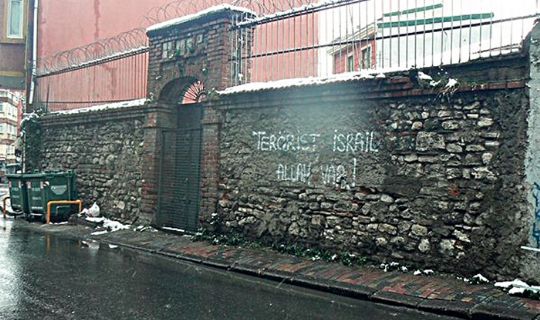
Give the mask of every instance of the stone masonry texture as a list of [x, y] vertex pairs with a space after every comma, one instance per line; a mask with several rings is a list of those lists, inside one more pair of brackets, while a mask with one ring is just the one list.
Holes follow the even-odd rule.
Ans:
[[48, 115], [40, 119], [43, 128], [40, 170], [73, 170], [77, 175], [77, 184], [80, 197], [87, 207], [96, 202], [100, 207], [103, 214], [126, 221], [133, 222], [138, 219], [140, 210], [143, 178], [141, 173], [142, 163], [144, 113], [140, 107], [131, 110], [91, 112], [82, 114], [68, 115]]
[[[530, 90], [527, 85], [530, 76], [528, 52], [447, 67], [422, 70], [440, 84], [434, 86], [420, 79], [416, 71], [398, 72], [381, 77], [293, 88], [271, 89], [227, 95], [208, 94], [208, 100], [203, 104], [200, 197], [200, 226], [213, 232], [240, 236], [270, 244], [297, 244], [331, 251], [356, 254], [376, 262], [398, 261], [410, 265], [470, 275], [479, 272], [493, 278], [517, 276], [538, 281], [530, 262], [539, 260], [519, 249], [530, 244], [532, 224], [531, 192], [525, 167], [529, 143]], [[169, 149], [161, 143], [163, 130], [176, 130], [178, 103], [187, 86], [198, 80], [204, 82], [208, 90], [225, 88], [232, 84], [226, 33], [232, 16], [220, 15], [216, 20], [184, 25], [184, 30], [167, 29], [150, 32], [149, 102], [144, 106], [78, 114], [45, 115], [42, 119], [41, 156], [36, 160], [42, 170], [74, 170], [78, 176], [78, 187], [85, 203], [97, 202], [105, 214], [129, 222], [156, 223], [160, 172], [168, 172], [159, 165], [174, 165]], [[450, 79], [458, 81], [456, 86], [446, 86]], [[189, 43], [190, 51], [181, 48]]]
[[[219, 201], [216, 209], [223, 233], [239, 234], [268, 243], [302, 243], [307, 246], [357, 254], [379, 262], [399, 261], [454, 272], [469, 274], [481, 271], [492, 276], [519, 274], [521, 255], [518, 247], [528, 243], [529, 222], [523, 177], [527, 135], [528, 96], [525, 88], [490, 90], [477, 90], [469, 85], [478, 85], [468, 74], [454, 69], [450, 74], [471, 90], [451, 91], [445, 87], [422, 91], [422, 85], [399, 75], [381, 80], [364, 80], [347, 83], [225, 96], [212, 107], [221, 112]], [[508, 78], [523, 76], [509, 71]], [[397, 83], [401, 89], [397, 92], [388, 92], [395, 89]]]

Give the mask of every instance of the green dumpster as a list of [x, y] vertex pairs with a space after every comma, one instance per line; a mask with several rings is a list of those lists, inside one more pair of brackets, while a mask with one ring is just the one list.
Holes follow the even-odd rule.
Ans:
[[27, 197], [26, 182], [24, 178], [26, 176], [23, 174], [7, 174], [9, 193], [10, 197], [11, 207], [16, 213], [23, 213], [26, 217], [29, 213], [29, 209]]
[[[43, 222], [46, 222], [47, 206], [49, 201], [60, 200], [76, 200], [78, 195], [76, 188], [76, 175], [72, 172], [47, 172], [41, 173], [26, 174], [24, 177], [27, 184], [28, 204], [31, 217], [40, 217]], [[67, 220], [71, 214], [76, 212], [74, 205], [54, 205], [51, 209], [51, 221], [58, 221]]]

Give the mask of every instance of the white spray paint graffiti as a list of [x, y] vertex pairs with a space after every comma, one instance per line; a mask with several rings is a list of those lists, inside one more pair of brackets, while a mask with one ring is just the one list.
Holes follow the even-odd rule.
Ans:
[[374, 132], [372, 131], [349, 133], [339, 133], [338, 130], [335, 130], [333, 140], [333, 151], [336, 152], [357, 153], [366, 152], [378, 152], [378, 148], [375, 147], [374, 142]]
[[345, 184], [354, 187], [356, 184], [356, 175], [357, 159], [353, 158], [350, 165], [337, 165], [331, 164], [321, 165], [322, 181], [323, 185], [341, 185]]
[[[334, 153], [355, 155], [365, 153], [378, 153], [379, 149], [376, 140], [377, 134], [373, 131], [343, 132], [334, 129], [331, 139], [325, 139], [321, 133], [301, 133], [293, 134], [285, 132], [271, 133], [264, 131], [253, 131], [252, 135], [256, 141], [256, 150], [263, 152], [300, 153], [313, 153], [320, 152], [326, 149]], [[352, 187], [356, 186], [358, 158], [354, 157], [348, 162], [327, 163], [317, 164], [312, 162], [290, 163], [278, 163], [275, 172], [277, 181], [301, 183], [312, 185], [318, 183], [327, 186], [348, 186]], [[328, 142], [332, 145], [324, 145], [323, 141]]]
[[276, 151], [293, 152], [310, 151], [312, 152], [316, 151], [317, 144], [317, 140], [321, 135], [316, 133], [302, 134], [288, 134], [280, 132], [276, 134], [268, 134], [264, 131], [253, 132], [253, 136], [257, 136], [257, 150], [262, 151]]
[[311, 184], [310, 180], [311, 174], [311, 163], [299, 163], [294, 165], [278, 164], [278, 167], [276, 171], [277, 179], [279, 181], [301, 182], [309, 185]]

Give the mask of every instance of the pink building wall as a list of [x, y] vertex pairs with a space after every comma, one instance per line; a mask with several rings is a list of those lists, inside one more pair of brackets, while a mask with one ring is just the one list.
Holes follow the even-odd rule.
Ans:
[[[145, 28], [154, 23], [151, 19], [167, 20], [173, 17], [175, 10], [167, 10], [168, 14], [165, 18], [164, 11], [171, 0], [41, 0], [38, 24], [38, 71], [46, 58], [60, 52], [87, 45], [98, 40], [114, 37], [121, 33], [138, 28]], [[66, 73], [38, 78], [37, 95], [36, 101], [47, 104], [50, 110], [59, 110], [72, 109], [121, 100], [139, 99], [146, 96], [146, 85], [140, 82], [145, 82], [146, 76], [145, 64], [132, 58], [128, 58], [94, 67], [86, 68]], [[257, 37], [254, 43], [254, 53], [279, 50], [300, 46], [304, 47], [316, 44], [318, 40], [318, 25], [317, 14], [286, 20], [287, 24], [296, 26], [302, 34], [298, 37], [282, 37], [283, 24], [270, 23], [257, 28], [256, 35], [265, 35]], [[282, 78], [284, 70], [288, 71], [287, 78], [313, 76], [317, 74], [317, 50], [254, 59], [252, 67], [252, 81], [268, 81]], [[231, 1], [227, 0], [183, 1], [187, 4], [180, 8], [180, 16], [197, 12], [208, 7]], [[311, 0], [299, 0], [294, 6], [300, 6], [303, 2], [307, 3]], [[282, 0], [285, 7], [290, 1]], [[280, 2], [267, 0], [275, 4]]]
[[41, 0], [40, 5], [38, 35], [39, 33], [38, 53], [40, 57], [52, 55], [58, 52], [86, 45], [99, 39], [109, 38], [126, 31], [141, 27], [146, 27], [148, 23], [143, 18], [152, 8], [163, 6], [172, 0], [69, 0]]

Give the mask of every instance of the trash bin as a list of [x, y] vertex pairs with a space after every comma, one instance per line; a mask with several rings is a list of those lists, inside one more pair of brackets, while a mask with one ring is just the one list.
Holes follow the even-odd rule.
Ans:
[[12, 210], [16, 213], [20, 213], [25, 215], [26, 218], [29, 213], [29, 210], [27, 194], [25, 176], [24, 174], [7, 174], [6, 176], [8, 180], [8, 186], [11, 205]]
[[[49, 201], [58, 200], [76, 200], [78, 196], [76, 186], [76, 175], [72, 172], [46, 172], [42, 173], [25, 174], [24, 177], [26, 182], [29, 211], [32, 218], [40, 217], [43, 222], [46, 222], [47, 208]], [[54, 205], [51, 209], [51, 221], [58, 221], [67, 220], [71, 214], [76, 212], [74, 205]]]

